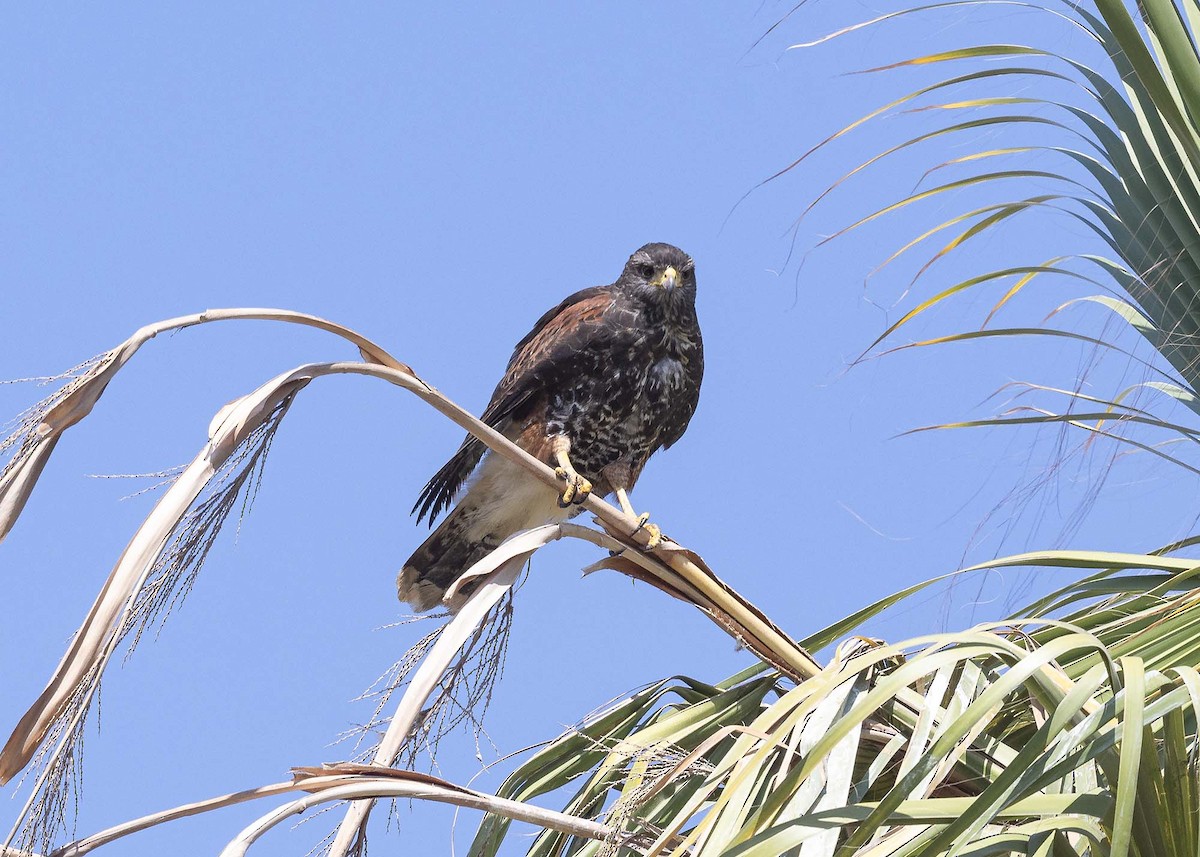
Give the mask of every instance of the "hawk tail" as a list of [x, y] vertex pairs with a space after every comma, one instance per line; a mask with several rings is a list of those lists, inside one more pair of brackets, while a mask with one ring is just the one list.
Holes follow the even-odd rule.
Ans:
[[480, 533], [475, 525], [479, 520], [480, 508], [468, 495], [420, 546], [405, 563], [397, 578], [397, 594], [400, 601], [408, 603], [419, 613], [439, 605], [447, 589], [477, 561], [498, 545], [502, 538], [487, 532]]
[[[397, 591], [399, 600], [410, 604], [418, 613], [438, 606], [448, 588], [472, 566], [516, 532], [532, 527], [565, 519], [578, 512], [579, 507], [559, 508], [557, 491], [534, 480], [519, 467], [497, 456], [490, 456], [484, 460], [478, 477], [452, 511], [405, 563], [397, 578]], [[446, 605], [453, 611], [458, 608], [468, 593], [462, 593]]]

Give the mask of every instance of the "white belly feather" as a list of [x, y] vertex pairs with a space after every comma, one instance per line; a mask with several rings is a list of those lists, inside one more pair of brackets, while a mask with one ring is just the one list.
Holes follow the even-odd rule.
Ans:
[[475, 510], [467, 526], [467, 538], [476, 539], [498, 535], [504, 538], [520, 530], [565, 520], [578, 508], [561, 509], [558, 505], [559, 492], [538, 481], [522, 468], [494, 453], [489, 453], [482, 462], [477, 476], [468, 489], [469, 505]]

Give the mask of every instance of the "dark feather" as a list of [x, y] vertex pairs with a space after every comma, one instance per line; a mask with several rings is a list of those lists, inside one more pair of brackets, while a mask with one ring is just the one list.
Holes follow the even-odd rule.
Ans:
[[[516, 417], [519, 421], [524, 406], [539, 393], [545, 390], [548, 382], [567, 373], [573, 363], [572, 356], [588, 349], [589, 341], [604, 333], [605, 328], [600, 322], [604, 311], [612, 302], [611, 285], [585, 289], [575, 293], [539, 318], [533, 328], [515, 347], [504, 374], [480, 420], [504, 434]], [[480, 461], [487, 448], [469, 433], [458, 450], [424, 487], [412, 510], [418, 513], [418, 521], [428, 517], [430, 525], [447, 508]]]
[[485, 452], [486, 447], [471, 435], [466, 439], [458, 450], [434, 475], [422, 490], [412, 510], [418, 513], [418, 522], [428, 517], [431, 528], [435, 519], [450, 505], [458, 491], [474, 469]]

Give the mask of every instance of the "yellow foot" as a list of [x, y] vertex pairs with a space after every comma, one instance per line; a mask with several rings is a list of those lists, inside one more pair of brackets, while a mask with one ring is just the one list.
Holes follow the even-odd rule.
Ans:
[[661, 529], [655, 524], [648, 523], [650, 516], [648, 512], [638, 516], [638, 527], [634, 533], [644, 529], [649, 535], [649, 539], [644, 548], [646, 550], [651, 550], [657, 547], [661, 543], [662, 539]]
[[559, 508], [566, 508], [573, 504], [580, 505], [585, 502], [593, 487], [591, 482], [572, 469], [570, 470], [560, 466], [555, 471], [557, 477], [567, 483], [565, 488], [558, 500]]

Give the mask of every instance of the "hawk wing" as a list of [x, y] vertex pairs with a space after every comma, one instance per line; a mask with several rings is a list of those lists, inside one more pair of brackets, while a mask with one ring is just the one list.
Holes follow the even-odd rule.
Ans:
[[[516, 346], [504, 374], [480, 420], [502, 432], [560, 378], [570, 373], [575, 357], [606, 337], [610, 329], [603, 322], [604, 313], [614, 304], [610, 285], [580, 290], [544, 314], [525, 337]], [[430, 523], [451, 504], [455, 495], [473, 471], [487, 449], [482, 442], [468, 434], [456, 453], [426, 484], [413, 507], [419, 521], [428, 516]]]

